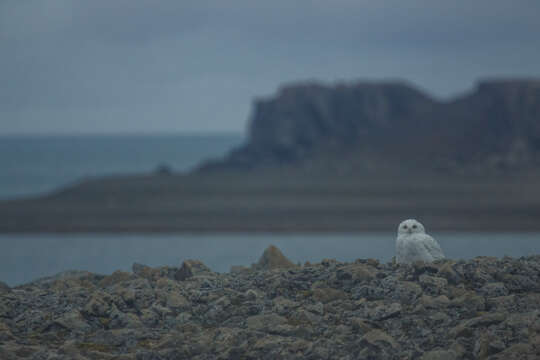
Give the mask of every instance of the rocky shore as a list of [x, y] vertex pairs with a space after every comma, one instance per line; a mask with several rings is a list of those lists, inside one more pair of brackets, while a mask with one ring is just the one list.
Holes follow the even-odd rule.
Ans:
[[250, 267], [234, 266], [229, 273], [217, 274], [198, 261], [186, 260], [178, 267], [152, 268], [135, 263], [132, 273], [119, 271], [107, 276], [78, 271], [73, 271], [12, 288], [0, 284], [0, 359], [135, 359], [139, 360], [176, 359], [520, 359], [540, 359], [540, 254], [519, 259], [479, 257], [469, 261], [446, 260], [432, 264], [417, 263], [411, 266], [384, 264], [372, 259], [359, 259], [352, 263], [324, 260], [316, 264], [295, 265], [286, 259], [277, 248], [271, 247], [264, 253], [259, 262]]

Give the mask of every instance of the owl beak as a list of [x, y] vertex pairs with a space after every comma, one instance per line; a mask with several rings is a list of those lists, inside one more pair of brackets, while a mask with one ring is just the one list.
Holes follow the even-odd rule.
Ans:
[[406, 230], [408, 231], [407, 232], [410, 234], [412, 234], [412, 229], [410, 228]]

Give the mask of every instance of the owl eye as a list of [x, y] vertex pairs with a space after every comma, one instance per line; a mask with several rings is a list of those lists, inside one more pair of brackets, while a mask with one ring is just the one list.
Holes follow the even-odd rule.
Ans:
[[407, 229], [407, 225], [403, 225], [403, 228], [406, 229]]
[[417, 225], [413, 225], [412, 228], [415, 229], [417, 228]]

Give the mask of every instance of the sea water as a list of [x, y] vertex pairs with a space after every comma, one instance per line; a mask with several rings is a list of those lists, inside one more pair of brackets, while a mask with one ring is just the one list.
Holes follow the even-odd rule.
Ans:
[[204, 160], [224, 156], [230, 149], [241, 144], [244, 136], [237, 134], [173, 135], [89, 135], [67, 136], [0, 136], [0, 199], [14, 198], [45, 193], [70, 184], [82, 178], [90, 176], [104, 176], [117, 174], [148, 173], [154, 171], [161, 165], [166, 165], [176, 172], [188, 171]]
[[[129, 270], [134, 262], [155, 266], [179, 266], [184, 259], [200, 259], [217, 272], [228, 271], [231, 265], [249, 265], [257, 260], [267, 246], [275, 244], [294, 262], [316, 262], [326, 258], [334, 258], [340, 261], [352, 261], [358, 258], [375, 258], [384, 262], [390, 260], [394, 253], [395, 233], [323, 234], [141, 234], [137, 235], [115, 234], [0, 234], [0, 280], [12, 285], [21, 284], [37, 278], [72, 269], [107, 274], [117, 270]], [[213, 135], [185, 135], [89, 136], [0, 136], [0, 198], [14, 198], [45, 193], [69, 184], [87, 176], [101, 176], [130, 173], [149, 173], [163, 164], [178, 172], [188, 171], [203, 160], [222, 156], [230, 149], [242, 143], [243, 136], [235, 134], [217, 134]], [[447, 256], [457, 259], [478, 256], [521, 256], [540, 253], [540, 233], [435, 233]]]
[[[140, 234], [136, 235], [116, 234], [70, 234], [0, 235], [0, 280], [12, 285], [21, 284], [43, 276], [48, 276], [66, 270], [84, 270], [108, 275], [116, 270], [130, 271], [134, 262], [155, 266], [179, 266], [185, 259], [197, 259], [202, 261], [214, 271], [227, 272], [233, 264], [248, 266], [257, 261], [266, 247], [272, 244], [278, 246], [289, 259], [296, 263], [319, 262], [326, 257], [349, 262], [359, 258], [374, 258], [384, 262], [390, 261], [394, 254], [395, 234], [391, 232], [340, 234], [235, 234], [231, 233], [217, 234]], [[510, 256], [517, 257], [540, 253], [540, 233], [493, 233], [443, 232], [432, 234], [440, 243], [447, 256], [454, 259], [467, 259], [477, 256]]]

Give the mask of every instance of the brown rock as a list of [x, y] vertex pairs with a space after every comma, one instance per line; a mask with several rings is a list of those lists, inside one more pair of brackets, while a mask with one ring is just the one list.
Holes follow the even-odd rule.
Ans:
[[385, 332], [381, 330], [376, 329], [370, 331], [362, 337], [362, 341], [376, 347], [381, 347], [390, 346], [395, 349], [399, 348], [399, 344], [389, 335]]
[[341, 280], [351, 280], [354, 282], [363, 282], [372, 280], [375, 276], [375, 272], [373, 267], [367, 265], [361, 264], [353, 264], [345, 266], [337, 271], [337, 278]]
[[210, 269], [200, 261], [196, 260], [187, 260], [182, 263], [180, 269], [176, 273], [174, 277], [177, 281], [182, 281], [192, 277], [211, 273]]
[[54, 320], [55, 323], [73, 332], [85, 332], [91, 329], [90, 327], [77, 309], [72, 311], [61, 315], [61, 316]]
[[345, 299], [347, 297], [347, 293], [343, 292], [343, 291], [331, 288], [317, 288], [312, 290], [312, 296], [314, 300], [319, 301], [323, 303], [327, 303], [332, 301]]
[[114, 272], [110, 275], [109, 276], [105, 276], [98, 284], [98, 286], [102, 287], [102, 288], [110, 286], [121, 282], [127, 280], [131, 278], [131, 274], [127, 272], [124, 272], [119, 270]]
[[13, 339], [13, 336], [8, 326], [2, 322], [0, 322], [0, 342], [2, 342]]
[[275, 246], [271, 245], [265, 250], [259, 260], [254, 266], [255, 269], [260, 270], [266, 270], [284, 268], [292, 268], [297, 266], [284, 256], [282, 252]]
[[369, 331], [373, 330], [373, 327], [363, 319], [358, 317], [355, 317], [350, 320], [351, 325], [353, 331], [362, 334], [368, 333]]
[[457, 284], [461, 282], [461, 278], [460, 276], [453, 268], [454, 263], [449, 261], [442, 264], [443, 265], [439, 268], [438, 275], [439, 277], [443, 277], [444, 278], [451, 284]]
[[252, 316], [246, 319], [246, 323], [247, 327], [254, 330], [271, 329], [279, 325], [283, 324], [287, 322], [286, 318], [278, 315], [272, 314], [266, 315], [258, 315]]

